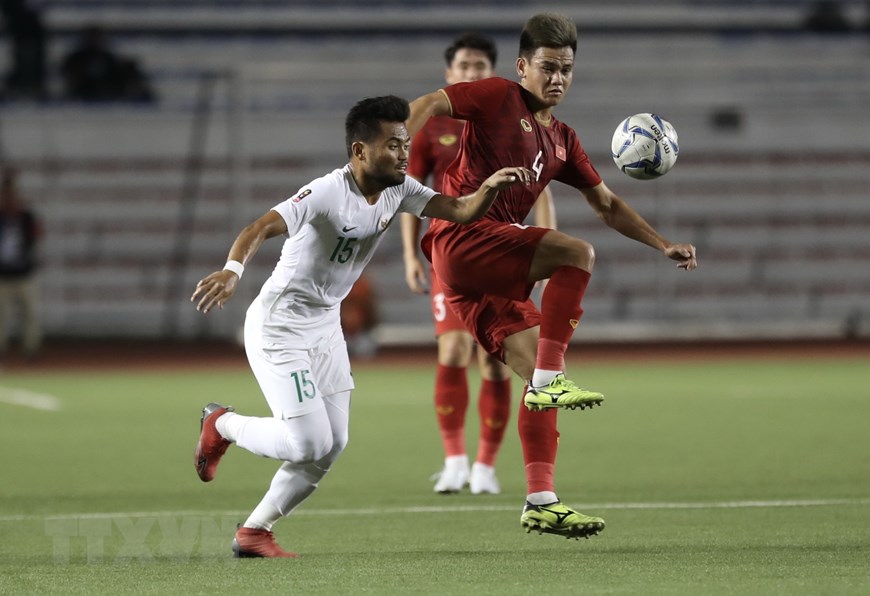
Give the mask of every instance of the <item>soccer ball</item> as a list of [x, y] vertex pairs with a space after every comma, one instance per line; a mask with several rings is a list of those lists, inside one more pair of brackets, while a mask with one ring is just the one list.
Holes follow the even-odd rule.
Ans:
[[640, 113], [631, 116], [622, 121], [613, 134], [611, 147], [613, 160], [619, 169], [630, 177], [645, 180], [657, 178], [667, 173], [674, 165], [679, 154], [678, 136], [672, 125], [658, 115], [650, 113]]

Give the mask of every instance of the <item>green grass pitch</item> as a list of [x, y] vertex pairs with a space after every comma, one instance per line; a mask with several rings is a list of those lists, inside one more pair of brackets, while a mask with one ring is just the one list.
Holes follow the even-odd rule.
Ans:
[[[602, 409], [561, 413], [557, 487], [562, 500], [608, 522], [602, 535], [584, 542], [522, 532], [518, 521], [525, 491], [515, 411], [497, 467], [503, 490], [500, 496], [436, 496], [427, 477], [441, 466], [440, 446], [431, 403], [432, 365], [356, 364], [350, 445], [321, 487], [294, 515], [275, 526], [280, 544], [303, 555], [299, 560], [233, 560], [228, 546], [236, 525], [261, 497], [277, 464], [232, 447], [211, 484], [200, 483], [191, 463], [201, 406], [211, 400], [234, 404], [240, 412], [266, 416], [267, 408], [241, 356], [239, 369], [143, 372], [4, 374], [0, 379], [0, 594], [707, 594], [870, 594], [870, 364], [865, 357], [790, 362], [746, 357], [712, 360], [573, 363], [572, 378], [608, 396]], [[477, 417], [472, 396], [467, 442], [474, 453]], [[56, 410], [16, 405], [21, 400]]]

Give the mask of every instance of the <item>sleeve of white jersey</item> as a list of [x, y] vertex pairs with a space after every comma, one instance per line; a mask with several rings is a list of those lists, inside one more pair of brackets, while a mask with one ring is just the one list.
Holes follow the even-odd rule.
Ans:
[[287, 227], [287, 236], [292, 237], [300, 231], [304, 225], [314, 220], [321, 214], [328, 210], [330, 201], [334, 199], [335, 192], [330, 181], [326, 176], [315, 180], [300, 189], [298, 193], [272, 208], [276, 212], [284, 219]]
[[411, 213], [418, 217], [423, 217], [422, 212], [430, 200], [438, 193], [434, 190], [420, 183], [410, 176], [406, 176], [406, 179], [403, 185], [403, 197], [399, 211]]

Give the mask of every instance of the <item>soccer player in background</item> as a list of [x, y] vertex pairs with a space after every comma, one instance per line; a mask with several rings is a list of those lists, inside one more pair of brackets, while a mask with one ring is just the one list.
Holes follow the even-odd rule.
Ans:
[[346, 142], [349, 164], [313, 181], [242, 230], [230, 249], [226, 266], [199, 281], [191, 299], [204, 314], [232, 298], [246, 264], [266, 239], [287, 235], [279, 262], [246, 313], [244, 338], [248, 361], [274, 416], [270, 418], [244, 416], [214, 402], [203, 408], [200, 436], [196, 446], [194, 462], [198, 476], [206, 483], [214, 478], [221, 457], [232, 443], [255, 454], [283, 461], [266, 494], [234, 536], [232, 548], [237, 557], [295, 557], [276, 543], [271, 528], [282, 517], [288, 515], [313, 492], [347, 443], [350, 396], [354, 385], [339, 316], [340, 303], [357, 280], [397, 213], [402, 212], [465, 223], [481, 218], [500, 190], [515, 184], [530, 182], [531, 172], [524, 168], [504, 168], [487, 178], [478, 189], [459, 198], [442, 195], [406, 175], [410, 138], [404, 124], [409, 115], [408, 102], [395, 96], [364, 99], [353, 107], [346, 118]]
[[[496, 357], [477, 349], [479, 368], [482, 379], [478, 400], [480, 427], [476, 458], [470, 469], [465, 440], [465, 420], [469, 402], [467, 370], [475, 350], [474, 339], [447, 305], [436, 274], [430, 267], [429, 276], [430, 297], [438, 350], [434, 397], [435, 410], [445, 456], [444, 467], [438, 475], [433, 491], [444, 494], [456, 493], [468, 485], [472, 494], [499, 494], [500, 488], [495, 471], [495, 461], [502, 443], [511, 409], [510, 369]], [[464, 122], [446, 116], [432, 117], [413, 138], [407, 173], [424, 184], [430, 179], [432, 188], [440, 191], [444, 172], [457, 155]], [[448, 84], [475, 81], [493, 76], [497, 57], [497, 47], [490, 38], [474, 33], [466, 33], [457, 37], [445, 51], [445, 79]], [[422, 294], [427, 291], [426, 272], [417, 251], [422, 220], [410, 214], [402, 214], [401, 222], [406, 281], [412, 292]], [[542, 227], [556, 228], [551, 193], [545, 188], [535, 204], [535, 224]]]
[[[654, 248], [688, 271], [698, 266], [693, 245], [668, 241], [605, 184], [590, 162], [574, 130], [553, 117], [553, 109], [562, 102], [573, 80], [578, 30], [569, 18], [554, 14], [540, 14], [528, 19], [521, 33], [516, 67], [519, 83], [495, 77], [474, 82], [455, 84], [413, 100], [407, 129], [413, 136], [432, 116], [449, 116], [466, 121], [458, 155], [444, 175], [444, 192], [460, 194], [480, 183], [485, 172], [506, 164], [523, 164], [535, 173], [532, 185], [516, 186], [501, 193], [486, 216], [468, 227], [433, 221], [422, 240], [422, 247], [442, 285], [446, 302], [483, 349], [499, 357], [528, 383], [518, 422], [527, 478], [527, 496], [520, 523], [525, 529], [571, 537], [588, 537], [604, 529], [604, 520], [574, 511], [561, 503], [555, 491], [554, 470], [558, 441], [556, 413], [559, 408], [590, 407], [603, 401], [602, 394], [580, 388], [565, 376], [565, 351], [582, 314], [581, 302], [591, 275], [595, 256], [591, 244], [554, 230], [522, 225], [539, 193], [553, 179], [577, 188], [602, 221], [622, 234]], [[528, 297], [534, 283], [549, 278], [542, 296], [540, 313]]]

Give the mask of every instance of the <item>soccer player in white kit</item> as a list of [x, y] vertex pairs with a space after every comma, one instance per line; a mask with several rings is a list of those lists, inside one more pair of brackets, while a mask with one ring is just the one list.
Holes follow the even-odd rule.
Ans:
[[347, 444], [350, 397], [354, 385], [339, 316], [341, 302], [360, 275], [398, 212], [464, 223], [475, 221], [485, 214], [500, 189], [530, 181], [530, 172], [524, 168], [503, 168], [488, 178], [475, 193], [460, 198], [442, 195], [406, 176], [410, 138], [404, 123], [410, 114], [407, 100], [392, 96], [363, 99], [352, 108], [345, 122], [349, 164], [313, 181], [244, 229], [233, 242], [225, 267], [199, 281], [191, 299], [204, 314], [232, 298], [246, 264], [267, 238], [287, 235], [279, 262], [246, 313], [244, 338], [248, 360], [271, 410], [271, 419], [236, 414], [233, 409], [212, 402], [204, 408], [194, 462], [199, 477], [206, 482], [213, 480], [220, 458], [232, 443], [255, 454], [283, 461], [264, 497], [237, 532], [231, 546], [236, 557], [297, 557], [276, 544], [271, 528], [282, 517], [288, 515], [312, 493]]

